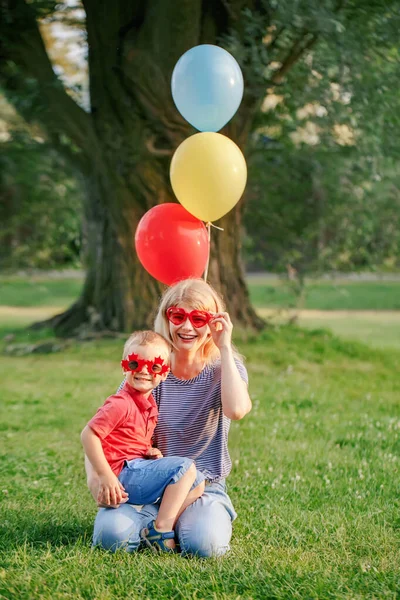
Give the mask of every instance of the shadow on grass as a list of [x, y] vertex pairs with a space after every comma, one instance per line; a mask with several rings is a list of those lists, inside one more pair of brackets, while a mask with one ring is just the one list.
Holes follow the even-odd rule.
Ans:
[[59, 547], [63, 546], [74, 546], [80, 541], [86, 546], [90, 546], [93, 528], [93, 522], [94, 518], [84, 517], [79, 521], [66, 510], [64, 522], [59, 515], [51, 514], [45, 510], [41, 511], [32, 509], [27, 511], [21, 504], [19, 511], [15, 509], [8, 514], [2, 509], [3, 520], [0, 526], [0, 549], [4, 550], [13, 547], [26, 545]]
[[15, 343], [19, 342], [32, 343], [55, 338], [54, 330], [50, 328], [45, 328], [38, 330], [34, 330], [30, 329], [31, 324], [26, 324], [26, 326], [7, 324], [3, 322], [0, 322], [0, 340], [7, 342], [4, 338], [10, 337], [10, 342]]

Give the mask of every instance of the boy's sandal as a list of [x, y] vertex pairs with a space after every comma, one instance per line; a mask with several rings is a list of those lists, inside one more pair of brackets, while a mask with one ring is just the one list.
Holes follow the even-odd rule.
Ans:
[[159, 531], [155, 528], [155, 524], [154, 520], [149, 523], [147, 527], [141, 530], [140, 535], [141, 539], [148, 548], [155, 552], [163, 552], [176, 553], [176, 544], [174, 543], [173, 547], [170, 547], [164, 543], [168, 540], [174, 540], [175, 536], [174, 531], [163, 532]]

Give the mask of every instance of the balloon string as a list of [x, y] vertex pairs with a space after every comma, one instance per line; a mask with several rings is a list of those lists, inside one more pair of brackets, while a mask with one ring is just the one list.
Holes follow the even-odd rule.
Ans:
[[213, 225], [209, 222], [207, 222], [206, 225], [208, 237], [208, 256], [206, 266], [204, 273], [204, 281], [207, 281], [208, 272], [210, 259], [211, 243], [211, 225]]
[[221, 231], [224, 231], [224, 229], [213, 224], [212, 222], [208, 221], [206, 224], [207, 231], [208, 235], [208, 257], [205, 270], [204, 273], [204, 280], [207, 281], [209, 267], [211, 248], [211, 227], [213, 227]]
[[224, 229], [220, 227], [213, 224], [213, 223], [209, 221], [206, 223], [206, 227], [215, 227], [213, 228], [217, 229], [221, 231], [224, 231]]

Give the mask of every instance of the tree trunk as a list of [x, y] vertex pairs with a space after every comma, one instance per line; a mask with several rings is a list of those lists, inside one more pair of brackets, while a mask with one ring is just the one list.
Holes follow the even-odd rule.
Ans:
[[131, 331], [135, 329], [152, 328], [157, 301], [162, 287], [139, 266], [133, 245], [135, 222], [127, 233], [125, 240], [117, 239], [115, 232], [109, 231], [109, 223], [107, 219], [97, 224], [99, 232], [97, 244], [93, 244], [90, 251], [96, 253], [95, 260], [90, 260], [82, 293], [78, 301], [66, 311], [49, 322], [59, 336], [68, 336], [86, 329], [98, 331]]
[[242, 236], [241, 225], [241, 206], [237, 206], [231, 212], [218, 221], [218, 226], [223, 228], [223, 232], [211, 226], [211, 254], [208, 281], [222, 294], [233, 322], [248, 329], [255, 330], [260, 329], [264, 326], [264, 322], [256, 313], [251, 305], [247, 288], [245, 281], [243, 264], [241, 258], [241, 240]]
[[[85, 263], [87, 267], [85, 281], [80, 298], [65, 312], [48, 321], [47, 325], [53, 326], [57, 335], [66, 336], [88, 329], [98, 331], [130, 331], [137, 329], [152, 327], [157, 303], [162, 290], [162, 285], [151, 277], [140, 264], [137, 257], [134, 244], [135, 230], [144, 211], [137, 208], [137, 200], [140, 195], [139, 191], [134, 194], [123, 181], [116, 179], [111, 172], [106, 173], [102, 172], [95, 175], [87, 183], [87, 201], [85, 213]], [[110, 196], [119, 210], [109, 210]]]
[[[119, 222], [117, 230], [113, 229], [112, 220], [101, 208], [102, 204], [99, 200], [99, 191], [97, 185], [88, 194], [94, 196], [87, 206], [91, 215], [86, 217], [87, 227], [86, 236], [86, 255], [87, 273], [82, 293], [78, 301], [65, 312], [46, 322], [46, 326], [52, 325], [59, 336], [68, 336], [87, 329], [95, 330], [130, 331], [135, 329], [152, 327], [158, 301], [164, 287], [153, 279], [138, 262], [134, 246], [134, 237], [136, 228], [141, 215], [132, 215], [123, 225]], [[217, 223], [224, 231], [212, 228], [211, 256], [208, 280], [223, 296], [234, 322], [253, 330], [261, 328], [264, 323], [255, 313], [250, 304], [240, 257], [241, 221], [240, 208], [236, 208]], [[164, 189], [164, 198], [170, 190]]]
[[[183, 52], [201, 42], [201, 2], [154, 1], [135, 21], [127, 20], [119, 30], [111, 29], [121, 14], [114, 14], [108, 3], [110, 22], [100, 22], [97, 18], [98, 3], [85, 0], [88, 32], [92, 119], [99, 143], [94, 182], [92, 172], [88, 177], [88, 203], [86, 209], [87, 237], [87, 277], [81, 297], [67, 312], [56, 317], [53, 323], [58, 334], [67, 336], [82, 327], [123, 331], [152, 326], [155, 311], [163, 286], [150, 277], [138, 261], [134, 247], [134, 234], [139, 220], [148, 209], [161, 202], [175, 201], [169, 182], [169, 165], [173, 152], [193, 130], [182, 118], [173, 104], [170, 91], [170, 77], [176, 61]], [[223, 296], [235, 322], [252, 329], [259, 328], [264, 324], [251, 307], [240, 260], [241, 210], [237, 208], [221, 221], [224, 232], [213, 229], [209, 280]], [[240, 137], [235, 129], [230, 135]]]

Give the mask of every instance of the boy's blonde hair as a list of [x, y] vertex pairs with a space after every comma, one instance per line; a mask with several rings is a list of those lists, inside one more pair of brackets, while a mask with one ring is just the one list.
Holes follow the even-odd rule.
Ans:
[[[176, 284], [169, 287], [162, 296], [154, 324], [155, 331], [160, 334], [174, 347], [173, 341], [170, 334], [169, 323], [166, 314], [167, 309], [173, 306], [178, 306], [183, 303], [187, 304], [194, 310], [204, 310], [211, 313], [223, 312], [226, 310], [223, 299], [213, 287], [202, 279], [197, 279], [194, 278], [181, 281]], [[211, 363], [220, 358], [220, 353], [211, 336], [210, 336], [202, 347], [203, 357], [207, 364]], [[233, 346], [234, 356], [242, 360], [242, 358]]]
[[124, 345], [123, 354], [122, 358], [126, 359], [131, 352], [133, 346], [144, 346], [154, 344], [164, 345], [166, 350], [166, 357], [168, 357], [168, 364], [170, 360], [171, 347], [170, 343], [161, 335], [153, 331], [149, 330], [144, 330], [142, 331], [137, 331], [132, 333]]

